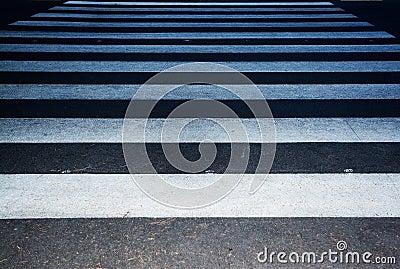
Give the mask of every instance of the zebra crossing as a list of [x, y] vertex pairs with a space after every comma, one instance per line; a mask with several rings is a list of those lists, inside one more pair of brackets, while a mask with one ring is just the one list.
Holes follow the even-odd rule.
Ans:
[[[51, 218], [197, 217], [399, 217], [400, 165], [400, 46], [395, 37], [329, 2], [146, 2], [68, 1], [49, 10], [11, 24], [0, 32], [0, 115], [0, 150], [2, 158], [0, 165], [0, 218], [5, 219]], [[272, 112], [276, 129], [276, 140], [260, 140], [257, 133], [256, 120], [240, 98], [213, 85], [186, 85], [168, 94], [156, 105], [150, 119], [136, 118], [129, 119], [136, 126], [149, 125], [149, 135], [145, 140], [134, 132], [128, 143], [146, 143], [154, 167], [169, 183], [184, 187], [200, 187], [213, 183], [226, 169], [230, 143], [240, 144], [244, 141], [230, 141], [223, 131], [208, 121], [200, 121], [183, 132], [179, 141], [184, 155], [194, 159], [198, 154], [198, 145], [206, 136], [216, 142], [217, 151], [216, 159], [208, 169], [198, 174], [186, 174], [172, 166], [163, 155], [160, 138], [166, 118], [178, 106], [190, 100], [198, 100], [200, 106], [207, 107], [216, 99], [240, 116], [249, 137], [251, 155], [246, 172], [237, 188], [216, 204], [196, 210], [181, 210], [164, 206], [146, 196], [133, 182], [126, 166], [121, 146], [125, 112], [132, 97], [149, 78], [164, 70], [188, 62], [215, 62], [235, 69], [249, 77], [259, 87], [263, 100], [258, 100], [244, 89], [237, 90], [252, 104], [267, 100]], [[257, 172], [256, 166], [260, 144], [277, 142], [275, 160], [265, 183], [254, 195], [247, 195], [252, 175]], [[133, 168], [136, 177], [146, 180], [153, 176], [139, 159]], [[236, 122], [227, 116], [214, 115], [232, 130]], [[132, 101], [138, 106], [155, 99], [153, 92], [147, 92], [144, 99]], [[185, 118], [170, 119], [176, 129]], [[162, 142], [175, 143], [174, 139], [168, 137]]]

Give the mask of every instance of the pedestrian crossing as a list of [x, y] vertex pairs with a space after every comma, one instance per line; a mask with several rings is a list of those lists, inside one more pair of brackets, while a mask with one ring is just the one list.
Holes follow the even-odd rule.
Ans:
[[[400, 165], [400, 45], [394, 36], [328, 2], [142, 2], [68, 1], [49, 10], [13, 23], [0, 31], [1, 42], [0, 47], [0, 150], [2, 158], [0, 165], [0, 217], [4, 219], [49, 218], [192, 217], [399, 217]], [[173, 111], [186, 102], [193, 100], [193, 106], [208, 108], [217, 100], [236, 113], [247, 133], [250, 150], [249, 161], [243, 179], [233, 191], [219, 202], [203, 208], [184, 210], [167, 207], [149, 198], [132, 181], [129, 172], [142, 181], [152, 180], [153, 172], [140, 157], [128, 171], [121, 144], [127, 142], [138, 147], [144, 142], [156, 172], [172, 185], [190, 188], [205, 186], [214, 183], [220, 175], [226, 173], [228, 180], [233, 180], [241, 170], [228, 166], [232, 144], [244, 149], [244, 140], [232, 140], [215, 122], [204, 119], [190, 123], [178, 139], [162, 135], [167, 119], [174, 130], [191, 119], [183, 117], [167, 118]], [[214, 85], [184, 85], [167, 94], [154, 108], [149, 119], [139, 113], [133, 118], [124, 119], [129, 102], [147, 80], [166, 69], [189, 62], [213, 62], [235, 69], [250, 78], [260, 90], [261, 96], [255, 96], [226, 72], [185, 70], [219, 83], [229, 80], [245, 99]], [[205, 138], [215, 141], [217, 152], [214, 162], [201, 173], [188, 174], [170, 164], [163, 151], [163, 143], [178, 144], [184, 156], [193, 161], [199, 157], [199, 145]], [[257, 119], [245, 104], [258, 105], [266, 99], [274, 117], [275, 136], [261, 139], [257, 127]], [[257, 167], [261, 145], [277, 143], [273, 167]], [[140, 99], [132, 100], [131, 105], [140, 107], [157, 99], [156, 90], [159, 85], [150, 85]], [[254, 195], [247, 194], [254, 175], [267, 175], [267, 180]], [[122, 132], [126, 121], [136, 128], [146, 128], [147, 136], [143, 137], [133, 129], [128, 140], [123, 140]], [[211, 116], [232, 130], [238, 123], [228, 114], [216, 114]]]

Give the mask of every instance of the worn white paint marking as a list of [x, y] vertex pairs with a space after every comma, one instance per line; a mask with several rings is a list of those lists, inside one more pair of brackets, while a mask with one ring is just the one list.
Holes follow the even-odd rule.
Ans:
[[353, 118], [347, 118], [346, 120], [351, 127], [353, 131], [357, 134], [357, 137], [361, 140], [372, 140], [381, 141], [383, 140], [400, 142], [400, 119], [390, 118], [373, 118], [366, 121]]
[[[266, 85], [262, 84], [257, 86], [265, 99], [270, 100], [320, 100], [375, 99], [400, 99], [400, 84], [290, 84], [284, 85], [280, 84]], [[75, 84], [0, 84], [0, 99], [27, 99], [38, 100], [42, 99], [55, 100], [130, 100], [142, 85], [138, 84], [129, 85], [109, 84], [105, 85]], [[162, 99], [169, 100], [182, 100], [201, 99], [224, 100], [240, 100], [237, 96], [226, 90], [220, 87], [209, 85], [185, 85], [177, 88], [165, 95]], [[260, 99], [249, 92], [244, 88], [237, 88], [240, 95], [253, 100]], [[156, 98], [151, 90], [144, 93], [145, 100], [155, 100]], [[160, 86], [154, 85], [156, 88]]]
[[176, 45], [172, 46], [168, 45], [82, 45], [60, 44], [0, 44], [0, 52], [36, 52], [49, 53], [53, 52], [80, 53], [346, 53], [376, 52], [387, 53], [400, 52], [400, 45], [396, 44], [380, 45], [287, 45], [283, 46], [279, 45]]
[[[0, 219], [46, 218], [101, 218], [124, 217], [400, 217], [400, 198], [399, 194], [400, 186], [400, 174], [270, 174], [262, 187], [253, 195], [248, 194], [252, 175], [245, 175], [237, 188], [222, 200], [208, 207], [194, 210], [182, 210], [166, 207], [152, 200], [140, 191], [129, 174], [57, 174], [49, 175], [16, 174], [12, 175], [0, 175]], [[178, 186], [195, 188], [210, 184], [218, 179], [219, 175], [211, 174], [194, 175], [170, 174], [163, 176], [167, 182]], [[149, 175], [133, 175], [137, 177], [145, 178]]]
[[68, 1], [63, 4], [70, 5], [113, 5], [118, 6], [116, 5], [127, 6], [313, 6], [334, 5], [330, 2], [110, 2], [88, 1]]
[[168, 12], [179, 12], [186, 11], [199, 13], [206, 12], [246, 12], [250, 13], [263, 12], [337, 12], [341, 12], [345, 11], [341, 8], [335, 7], [280, 7], [256, 7], [245, 8], [237, 7], [214, 7], [210, 8], [202, 7], [204, 8], [181, 7], [137, 7], [133, 8], [125, 7], [98, 7], [72, 6], [56, 6], [48, 10], [55, 11], [87, 11], [94, 12], [92, 11], [113, 12], [144, 12], [142, 11], [149, 12], [159, 11]]
[[195, 28], [208, 27], [229, 27], [233, 28], [238, 27], [254, 27], [258, 28], [265, 27], [279, 27], [284, 28], [288, 27], [292, 28], [302, 28], [325, 27], [331, 28], [336, 27], [372, 27], [373, 25], [367, 22], [357, 22], [359, 21], [347, 22], [334, 21], [328, 22], [316, 22], [312, 21], [308, 22], [258, 22], [254, 23], [250, 22], [198, 22], [195, 23], [189, 22], [172, 23], [168, 22], [80, 22], [58, 21], [17, 21], [17, 22], [9, 24], [13, 26], [32, 26], [55, 27], [88, 27], [125, 28], [137, 28], [152, 27], [161, 28], [170, 27], [190, 28], [197, 27]]
[[355, 15], [342, 13], [338, 14], [221, 14], [174, 14], [95, 14], [87, 13], [89, 14], [81, 13], [39, 13], [31, 16], [37, 18], [81, 18], [88, 19], [86, 18], [107, 19], [135, 19], [139, 18], [144, 19], [264, 19], [289, 19], [293, 18], [298, 19], [334, 19], [353, 18], [357, 18]]
[[[275, 141], [273, 135], [261, 138], [257, 121], [253, 119], [240, 119], [248, 135], [248, 142], [252, 143], [268, 143], [331, 142], [353, 143], [360, 142], [400, 142], [400, 118], [277, 118], [275, 119], [257, 119], [265, 124], [274, 121], [276, 128], [276, 136]], [[49, 118], [36, 118], [32, 119], [16, 118], [5, 118], [0, 120], [0, 143], [122, 143], [122, 133], [123, 119]], [[194, 119], [170, 118], [167, 125], [174, 130], [179, 129], [184, 126], [179, 137], [173, 137], [166, 133], [161, 137], [166, 119], [129, 119], [127, 127], [132, 128], [124, 142], [142, 143], [179, 142], [185, 143], [202, 141], [206, 138], [218, 143], [231, 142], [247, 142], [240, 140], [231, 140], [223, 128], [211, 119], [196, 119], [189, 121]], [[237, 119], [222, 118], [217, 121], [232, 130], [238, 124]], [[138, 130], [146, 130], [146, 137], [142, 137]], [[187, 125], [181, 123], [191, 122]]]
[[[137, 62], [133, 61], [129, 62], [123, 61], [0, 61], [0, 71], [3, 72], [123, 72], [160, 72], [172, 67], [186, 63], [187, 62], [171, 62], [155, 61]], [[287, 62], [235, 62], [216, 62], [229, 67], [240, 72], [250, 72], [254, 73], [261, 72], [267, 72], [271, 73], [280, 72], [307, 72], [311, 73], [326, 72], [378, 72], [382, 73], [387, 72], [400, 72], [400, 61], [349, 61], [337, 62], [333, 61], [325, 62], [312, 61], [306, 62], [305, 61]], [[191, 69], [187, 67], [185, 72], [199, 72], [198, 69]], [[211, 69], [206, 72], [215, 72]]]
[[115, 32], [111, 33], [93, 32], [64, 32], [50, 31], [46, 32], [42, 31], [4, 31], [4, 30], [0, 32], [0, 37], [7, 38], [53, 38], [57, 39], [76, 38], [99, 39], [119, 39], [123, 40], [128, 39], [175, 39], [179, 40], [202, 39], [267, 39], [337, 39], [382, 38], [396, 38], [384, 31], [340, 32], [257, 32], [189, 32], [153, 33], [121, 33]]

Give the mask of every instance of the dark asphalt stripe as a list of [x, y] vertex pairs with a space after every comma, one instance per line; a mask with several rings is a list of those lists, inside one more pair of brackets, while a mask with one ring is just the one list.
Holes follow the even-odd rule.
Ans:
[[274, 52], [250, 53], [164, 53], [110, 53], [104, 52], [100, 53], [92, 52], [38, 52], [0, 52], [0, 59], [5, 60], [11, 60], [24, 61], [28, 60], [59, 61], [158, 61], [211, 61], [228, 61], [233, 59], [236, 61], [368, 61], [372, 60], [383, 61], [396, 61], [400, 60], [400, 53], [396, 52], [338, 52], [316, 53], [278, 53]]
[[[25, 100], [11, 99], [13, 100], [2, 99], [0, 102], [0, 117], [5, 118], [115, 118], [123, 118], [130, 100]], [[275, 118], [325, 117], [400, 117], [400, 100], [396, 99], [344, 100], [269, 100], [268, 103]], [[160, 100], [152, 111], [150, 118], [166, 118], [174, 109], [188, 100]], [[241, 118], [253, 118], [254, 116], [244, 102], [236, 100], [220, 100], [220, 102], [228, 106]], [[134, 101], [143, 105], [151, 101]], [[249, 101], [252, 105], [257, 106], [257, 103], [262, 101]], [[207, 106], [207, 100], [198, 102], [204, 102], [204, 106]], [[219, 117], [217, 114], [213, 117]]]
[[[172, 268], [184, 263], [184, 267], [225, 268], [267, 268], [273, 265], [258, 263], [256, 255], [264, 250], [264, 246], [275, 252], [288, 250], [300, 253], [307, 251], [321, 253], [330, 249], [334, 251], [339, 240], [346, 240], [349, 250], [361, 253], [368, 251], [377, 256], [386, 257], [390, 256], [398, 257], [398, 247], [400, 224], [400, 218], [168, 218], [157, 219], [151, 218], [134, 218], [80, 219], [56, 219], [0, 220], [0, 247], [5, 268], [18, 268], [23, 266], [33, 268], [94, 268], [98, 266], [109, 268], [119, 267], [124, 268], [137, 268], [158, 267], [162, 264], [164, 268]], [[368, 266], [357, 264], [346, 264], [345, 268], [354, 269]], [[285, 264], [284, 268], [298, 268], [298, 264], [294, 265]], [[327, 259], [323, 266], [331, 266]], [[322, 264], [318, 264], [310, 268], [319, 268]], [[384, 265], [389, 269], [396, 266]], [[279, 264], [274, 260], [273, 266]]]
[[[5, 84], [16, 84], [20, 83], [27, 84], [36, 84], [34, 83], [46, 84], [142, 84], [158, 73], [151, 72], [132, 73], [126, 72], [122, 73], [114, 72], [87, 72], [83, 73], [79, 72], [7, 72], [0, 72], [0, 83]], [[255, 73], [241, 72], [255, 83], [262, 84], [335, 84], [348, 83], [352, 84], [385, 83], [391, 83], [395, 84], [400, 83], [400, 77], [398, 72], [392, 72], [378, 73], [370, 72], [366, 73], [350, 72], [333, 73], [327, 72], [309, 73], [295, 72], [297, 73], [285, 72], [280, 73], [260, 72]], [[195, 72], [200, 80], [203, 75], [210, 83], [219, 84], [229, 82], [227, 75], [222, 78], [220, 73], [205, 73]], [[165, 83], [180, 83], [177, 79], [175, 74], [171, 74], [170, 80], [165, 72]], [[229, 81], [235, 81], [233, 78]]]
[[[272, 168], [270, 173], [343, 173], [345, 169], [352, 169], [356, 173], [400, 173], [400, 143], [278, 143], [275, 158]], [[86, 173], [98, 174], [123, 173], [128, 173], [121, 144], [82, 144], [78, 143], [68, 144], [61, 143], [57, 144], [6, 144], [0, 144], [0, 154], [2, 161], [0, 165], [0, 173], [7, 174], [30, 174]], [[160, 143], [147, 143], [146, 148], [150, 159], [157, 172], [163, 174], [178, 174], [182, 173], [170, 164], [166, 159]], [[231, 171], [226, 171], [231, 149], [231, 144], [225, 143], [217, 143], [217, 157], [211, 166], [206, 169], [218, 173], [239, 173], [233, 167]], [[138, 155], [137, 162], [132, 165], [131, 172], [139, 174], [154, 173], [139, 151], [140, 144], [130, 144], [133, 153]], [[259, 161], [260, 144], [250, 144], [250, 156], [246, 173], [254, 173]], [[189, 160], [193, 161], [199, 158], [198, 143], [185, 143], [179, 145], [182, 153]], [[234, 143], [238, 150], [244, 150], [248, 148], [246, 144]], [[261, 164], [258, 169], [260, 173], [267, 173], [269, 169]]]

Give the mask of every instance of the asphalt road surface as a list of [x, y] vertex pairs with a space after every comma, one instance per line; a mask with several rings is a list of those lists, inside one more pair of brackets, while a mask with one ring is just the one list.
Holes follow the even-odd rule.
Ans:
[[[258, 2], [242, 1], [218, 3], [200, 2], [145, 2], [69, 1], [18, 1], [2, 3], [0, 39], [0, 268], [398, 268], [400, 261], [400, 42], [400, 3], [396, 1], [280, 1]], [[157, 91], [140, 92], [142, 83], [164, 69], [183, 63], [196, 61], [221, 63], [242, 72], [261, 89], [257, 99], [247, 88], [237, 87], [237, 96], [221, 88], [208, 85], [190, 85], [171, 92], [156, 105], [148, 117], [148, 135], [144, 138], [136, 132], [145, 125], [145, 111], [140, 111], [123, 120], [132, 96], [139, 93], [142, 98], [132, 101], [131, 106], [146, 108], [157, 99]], [[183, 187], [201, 187], [214, 182], [219, 175], [227, 173], [227, 183], [244, 173], [242, 181], [221, 201], [199, 209], [179, 209], [163, 205], [145, 195], [134, 183], [129, 172], [140, 182], [149, 182], [155, 174], [163, 175], [168, 182]], [[164, 151], [163, 143], [180, 150], [187, 160], [194, 161], [200, 159], [199, 145], [205, 139], [216, 141], [216, 155], [211, 164], [193, 175], [172, 165]], [[187, 118], [203, 118], [205, 113], [226, 127], [224, 131], [212, 121], [200, 120], [185, 128], [178, 142], [168, 135], [163, 138], [163, 125], [170, 114], [189, 100], [191, 105], [187, 114], [170, 118], [171, 130], [177, 130]], [[256, 115], [248, 106], [261, 106], [266, 99], [275, 119], [273, 140], [260, 139]], [[215, 83], [228, 81], [237, 86], [242, 83], [229, 73], [203, 71], [196, 74]], [[237, 116], [250, 141], [245, 141], [239, 136], [233, 141], [225, 134], [226, 130], [238, 131]], [[269, 177], [254, 195], [247, 194], [254, 175]], [[237, 150], [246, 169], [229, 165], [233, 149]], [[276, 155], [273, 163], [260, 165], [265, 148]], [[232, 111], [225, 114], [210, 109], [216, 99]], [[122, 142], [127, 142], [134, 161], [127, 166]], [[131, 126], [134, 135], [126, 140], [120, 135], [126, 126]], [[359, 262], [345, 262], [349, 255], [358, 252]], [[140, 154], [144, 144], [152, 167]], [[168, 79], [175, 82], [178, 78], [171, 72]]]

